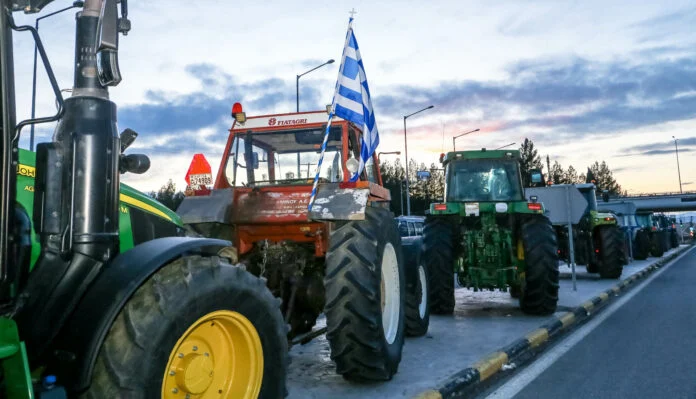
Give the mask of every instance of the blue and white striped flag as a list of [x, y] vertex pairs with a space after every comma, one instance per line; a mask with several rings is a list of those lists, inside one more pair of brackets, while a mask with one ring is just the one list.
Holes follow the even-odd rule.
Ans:
[[373, 154], [379, 143], [379, 137], [363, 63], [352, 27], [353, 18], [351, 16], [349, 23], [343, 54], [330, 114], [327, 125], [308, 206], [310, 212], [317, 192], [321, 167], [328, 140], [331, 122], [334, 115], [338, 116], [355, 124], [362, 127], [363, 132], [362, 137], [361, 153], [358, 171], [351, 177], [350, 181], [357, 181], [366, 163]]
[[357, 42], [352, 27], [352, 16], [349, 21], [349, 25], [332, 105], [332, 109], [335, 115], [352, 122], [361, 127], [363, 131], [359, 170], [351, 177], [351, 181], [356, 181], [364, 168], [365, 164], [372, 156], [379, 143], [379, 136], [364, 67]]

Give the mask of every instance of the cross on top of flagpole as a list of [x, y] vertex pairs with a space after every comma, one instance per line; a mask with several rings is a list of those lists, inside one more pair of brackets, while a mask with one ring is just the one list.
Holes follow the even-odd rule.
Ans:
[[357, 12], [353, 7], [352, 10], [348, 13], [350, 14], [350, 18], [353, 19], [355, 14], [357, 14]]

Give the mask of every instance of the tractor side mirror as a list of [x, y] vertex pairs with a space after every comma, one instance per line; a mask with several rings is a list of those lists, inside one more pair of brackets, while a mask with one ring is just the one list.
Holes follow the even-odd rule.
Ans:
[[138, 133], [133, 130], [129, 128], [127, 128], [120, 134], [121, 152], [122, 153], [135, 141], [138, 136]]
[[535, 187], [541, 187], [545, 186], [544, 176], [543, 175], [541, 171], [537, 169], [536, 169], [529, 171], [529, 178], [530, 186]]
[[118, 60], [118, 40], [119, 24], [117, 0], [103, 0], [101, 14], [98, 22], [97, 53], [96, 51], [98, 76], [102, 86], [115, 86], [120, 83], [121, 77]]
[[143, 154], [130, 154], [126, 155], [121, 155], [119, 161], [119, 169], [120, 173], [127, 173], [142, 174], [149, 170], [150, 165], [150, 161], [148, 156]]

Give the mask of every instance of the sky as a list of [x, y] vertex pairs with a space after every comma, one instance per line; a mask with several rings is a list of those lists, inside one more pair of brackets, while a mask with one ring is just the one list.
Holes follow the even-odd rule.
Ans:
[[[678, 140], [683, 190], [696, 190], [696, 106], [696, 2], [692, 1], [501, 1], [286, 1], [244, 2], [147, 0], [129, 2], [130, 34], [120, 38], [119, 59], [123, 82], [109, 93], [118, 106], [119, 129], [131, 128], [140, 134], [131, 151], [149, 154], [153, 166], [145, 175], [124, 175], [121, 180], [145, 191], [156, 190], [170, 178], [183, 190], [184, 176], [194, 153], [204, 153], [216, 173], [231, 123], [230, 112], [233, 102], [241, 102], [248, 116], [292, 112], [295, 108], [295, 76], [332, 58], [340, 61], [350, 9], [356, 10], [354, 26], [372, 95], [381, 142], [379, 151], [404, 151], [403, 116], [434, 104], [433, 108], [408, 119], [408, 156], [426, 164], [437, 163], [440, 152], [452, 150], [452, 136], [478, 128], [479, 132], [457, 139], [457, 149], [493, 148], [532, 139], [540, 154], [582, 172], [594, 161], [606, 161], [624, 189], [630, 193], [679, 191], [674, 135]], [[71, 87], [75, 14], [73, 10], [40, 21], [40, 32], [61, 88]], [[300, 78], [300, 107], [302, 111], [321, 110], [331, 102], [339, 66], [334, 62]], [[19, 120], [30, 116], [33, 44], [27, 33], [14, 37]], [[37, 89], [37, 116], [55, 113], [55, 104], [44, 70], [39, 66]], [[37, 142], [50, 140], [54, 126], [49, 124], [36, 127]], [[69, 6], [72, 2], [57, 0], [44, 9], [43, 14]], [[33, 24], [35, 17], [16, 14], [17, 23]], [[21, 147], [28, 148], [29, 131], [23, 131]]]

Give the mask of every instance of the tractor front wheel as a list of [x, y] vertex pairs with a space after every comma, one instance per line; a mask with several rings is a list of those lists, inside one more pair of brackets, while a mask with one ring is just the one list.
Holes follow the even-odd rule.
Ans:
[[160, 269], [137, 290], [124, 306], [111, 327], [100, 351], [95, 365], [92, 383], [82, 398], [163, 398], [203, 397], [238, 398], [277, 398], [286, 396], [286, 372], [288, 360], [286, 329], [277, 301], [266, 287], [264, 282], [242, 269], [225, 263], [218, 257], [190, 256], [176, 260]]
[[365, 220], [344, 223], [331, 232], [329, 250], [326, 256], [326, 273], [324, 281], [326, 290], [325, 312], [327, 323], [327, 337], [331, 350], [331, 357], [336, 364], [336, 372], [351, 380], [389, 380], [397, 371], [401, 358], [404, 339], [406, 287], [400, 237], [392, 216], [388, 210], [374, 207], [367, 207]]
[[430, 288], [429, 293], [431, 314], [452, 314], [455, 306], [454, 281], [455, 230], [453, 224], [444, 219], [436, 218], [427, 218], [425, 223], [423, 243], [424, 247], [422, 256], [430, 273]]
[[599, 251], [600, 261], [598, 264], [598, 271], [601, 278], [606, 278], [615, 279], [620, 277], [622, 273], [624, 264], [623, 241], [623, 233], [615, 226], [601, 226], [598, 228], [599, 238]]
[[530, 219], [522, 226], [522, 238], [526, 265], [525, 276], [519, 299], [521, 307], [524, 313], [539, 315], [548, 315], [554, 313], [557, 307], [559, 283], [559, 277], [556, 236], [549, 220], [544, 216], [538, 216]]

